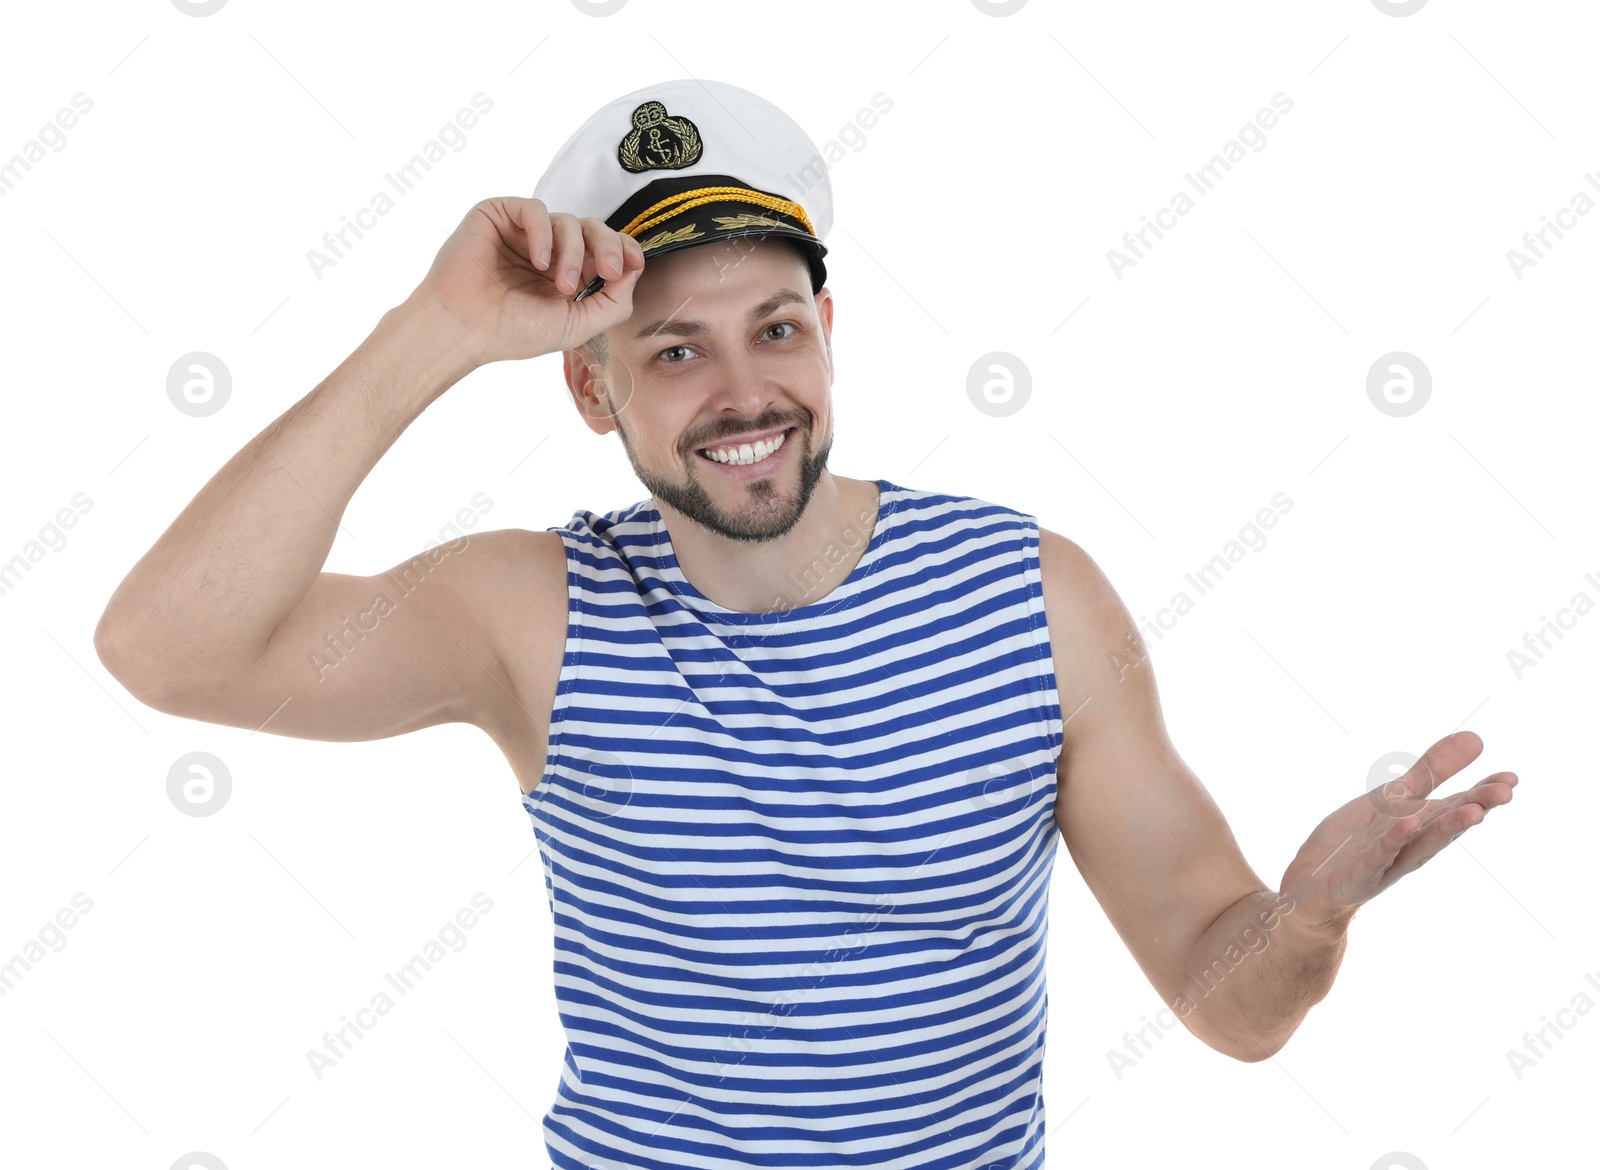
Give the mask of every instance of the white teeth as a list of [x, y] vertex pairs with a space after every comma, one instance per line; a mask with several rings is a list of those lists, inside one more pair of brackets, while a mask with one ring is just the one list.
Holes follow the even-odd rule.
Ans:
[[768, 440], [762, 441], [755, 444], [742, 444], [736, 449], [729, 448], [719, 449], [702, 449], [702, 453], [714, 461], [736, 465], [746, 465], [761, 461], [782, 446], [786, 436], [786, 431]]

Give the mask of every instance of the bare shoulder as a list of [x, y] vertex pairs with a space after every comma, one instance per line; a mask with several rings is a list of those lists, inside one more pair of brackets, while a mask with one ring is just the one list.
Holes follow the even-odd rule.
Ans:
[[500, 529], [471, 536], [466, 600], [474, 606], [502, 667], [521, 684], [542, 665], [548, 665], [548, 649], [565, 644], [568, 608], [568, 566], [562, 537], [553, 530]]
[[1039, 551], [1043, 596], [1064, 720], [1090, 699], [1097, 688], [1104, 698], [1108, 683], [1124, 681], [1131, 664], [1145, 657], [1134, 622], [1112, 584], [1089, 553], [1070, 538], [1040, 526]]
[[479, 723], [505, 755], [524, 790], [531, 791], [544, 772], [548, 745], [548, 723], [559, 681], [568, 630], [568, 563], [563, 538], [555, 530], [502, 529], [470, 537], [473, 554], [467, 600], [475, 608], [496, 662], [483, 664], [490, 677], [506, 681], [496, 687]]
[[1053, 588], [1057, 590], [1091, 588], [1100, 583], [1109, 584], [1093, 558], [1078, 543], [1063, 535], [1039, 526], [1039, 554], [1044, 585], [1047, 593]]
[[471, 553], [471, 587], [481, 602], [498, 608], [504, 606], [526, 613], [529, 604], [540, 605], [559, 598], [561, 612], [565, 614], [567, 589], [567, 562], [562, 537], [553, 530], [538, 531], [511, 528], [490, 531], [469, 536], [466, 541]]

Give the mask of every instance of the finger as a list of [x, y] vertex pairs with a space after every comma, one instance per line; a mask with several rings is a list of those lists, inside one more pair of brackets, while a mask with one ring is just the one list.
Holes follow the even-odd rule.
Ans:
[[1425, 797], [1478, 756], [1483, 748], [1482, 740], [1474, 732], [1463, 730], [1448, 735], [1435, 742], [1398, 781], [1410, 797]]
[[617, 277], [608, 277], [601, 273], [584, 286], [586, 298], [593, 298], [613, 307], [629, 303], [636, 283], [644, 269], [643, 253], [633, 239], [624, 235], [620, 237], [618, 248], [624, 268], [624, 275]]
[[554, 242], [553, 230], [548, 209], [541, 199], [517, 199], [511, 206], [512, 212], [525, 234], [528, 258], [538, 271], [546, 271], [549, 265]]
[[1486, 810], [1510, 802], [1516, 778], [1513, 773], [1505, 772], [1496, 774], [1481, 781], [1471, 789], [1444, 799], [1428, 802], [1423, 814], [1425, 827], [1446, 814], [1467, 804], [1476, 804]]
[[1480, 805], [1486, 810], [1509, 802], [1513, 797], [1517, 779], [1513, 773], [1507, 772], [1488, 777], [1474, 785], [1471, 789], [1452, 798], [1448, 803], [1452, 807], [1473, 803]]
[[1513, 798], [1513, 791], [1517, 783], [1517, 778], [1514, 773], [1502, 772], [1484, 779], [1463, 795], [1463, 802], [1472, 802], [1482, 804], [1485, 808], [1494, 807], [1507, 803]]
[[624, 258], [621, 234], [610, 228], [601, 220], [595, 217], [586, 217], [580, 220], [583, 229], [587, 262], [584, 274], [585, 283], [597, 276], [610, 280], [620, 278], [624, 271]]
[[574, 296], [585, 283], [581, 276], [585, 261], [585, 247], [583, 229], [577, 217], [569, 213], [557, 213], [550, 216], [555, 240], [549, 274], [559, 290], [569, 296]]
[[620, 279], [627, 269], [627, 255], [624, 242], [629, 238], [606, 225], [604, 221], [594, 217], [586, 217], [580, 220], [583, 229], [586, 258], [582, 276], [585, 286], [597, 277], [608, 281]]
[[623, 233], [619, 233], [624, 252], [624, 267], [626, 271], [642, 270], [645, 264], [645, 258], [642, 247], [635, 237]]
[[1437, 855], [1469, 829], [1483, 820], [1486, 810], [1476, 804], [1468, 804], [1437, 820], [1399, 852], [1384, 879], [1385, 886], [1417, 869]]

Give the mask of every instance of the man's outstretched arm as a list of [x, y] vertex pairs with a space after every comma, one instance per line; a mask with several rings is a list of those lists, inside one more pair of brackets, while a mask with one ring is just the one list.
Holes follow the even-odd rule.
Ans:
[[1317, 826], [1273, 892], [1247, 864], [1221, 811], [1172, 746], [1164, 725], [1149, 657], [1130, 615], [1092, 558], [1066, 537], [1041, 529], [1040, 552], [1047, 615], [1064, 723], [1055, 817], [1078, 870], [1147, 977], [1174, 1014], [1203, 1042], [1242, 1061], [1259, 1061], [1279, 1051], [1312, 1006], [1327, 994], [1344, 953], [1346, 926], [1359, 905], [1426, 861], [1510, 796], [1516, 777], [1498, 772], [1467, 791], [1439, 801], [1423, 798], [1481, 752], [1481, 740], [1464, 730], [1437, 742], [1403, 778], [1341, 807]]
[[[1495, 807], [1509, 802], [1518, 779], [1513, 772], [1494, 773], [1467, 791], [1432, 801], [1426, 796], [1480, 754], [1483, 744], [1474, 733], [1462, 730], [1438, 740], [1402, 777], [1345, 804], [1318, 825], [1286, 870], [1277, 893], [1252, 894], [1225, 910], [1199, 940], [1184, 970], [1197, 990], [1216, 983], [1204, 1013], [1197, 1013], [1191, 1028], [1212, 1046], [1247, 1061], [1264, 1059], [1280, 1049], [1313, 1005], [1328, 993], [1344, 953], [1347, 927], [1358, 907], [1431, 859]], [[1279, 923], [1252, 932], [1264, 936], [1259, 954], [1249, 953], [1238, 963], [1238, 939], [1270, 920], [1268, 913], [1275, 912]]]
[[1248, 1063], [1265, 1059], [1281, 1049], [1309, 1012], [1330, 990], [1345, 952], [1347, 920], [1330, 923], [1312, 923], [1285, 895], [1265, 889], [1245, 896], [1218, 916], [1196, 944], [1184, 968], [1185, 988], [1175, 1010], [1196, 1036], [1215, 1049]]

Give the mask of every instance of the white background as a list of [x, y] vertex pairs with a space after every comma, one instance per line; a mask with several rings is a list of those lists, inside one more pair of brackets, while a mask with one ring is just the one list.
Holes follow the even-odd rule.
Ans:
[[[1399, 19], [1362, 0], [1306, 5], [1060, 5], [1037, 0], [998, 18], [965, 1], [779, 6], [635, 1], [601, 19], [559, 1], [398, 8], [388, 4], [233, 3], [203, 19], [151, 2], [35, 7], [7, 29], [0, 160], [18, 151], [80, 91], [94, 106], [0, 201], [7, 364], [0, 560], [16, 555], [80, 491], [93, 508], [0, 599], [8, 762], [0, 829], [0, 961], [21, 951], [81, 891], [93, 907], [0, 998], [0, 1163], [161, 1168], [198, 1149], [231, 1167], [546, 1165], [538, 1119], [554, 1098], [561, 1052], [542, 875], [514, 776], [489, 739], [462, 724], [366, 744], [300, 741], [164, 716], [133, 700], [98, 663], [91, 632], [115, 585], [217, 469], [334, 368], [415, 284], [467, 208], [487, 195], [528, 195], [553, 150], [600, 104], [652, 82], [707, 76], [756, 91], [789, 111], [821, 147], [882, 92], [894, 104], [832, 170], [836, 472], [1013, 505], [1091, 552], [1137, 618], [1153, 615], [1279, 491], [1294, 501], [1267, 539], [1150, 648], [1173, 741], [1223, 809], [1249, 860], [1271, 885], [1322, 816], [1365, 790], [1373, 761], [1469, 726], [1487, 747], [1446, 791], [1506, 768], [1521, 777], [1515, 801], [1357, 914], [1337, 984], [1276, 1058], [1240, 1064], [1176, 1029], [1119, 1078], [1106, 1055], [1162, 1005], [1061, 849], [1052, 892], [1048, 1166], [1388, 1167], [1471, 1168], [1541, 1163], [1592, 1113], [1600, 1014], [1585, 1015], [1519, 1080], [1505, 1055], [1600, 979], [1591, 890], [1596, 777], [1590, 749], [1600, 617], [1584, 615], [1519, 679], [1506, 654], [1580, 593], [1600, 599], [1591, 455], [1596, 421], [1592, 334], [1600, 215], [1583, 218], [1518, 278], [1506, 255], [1599, 174], [1588, 6], [1435, 2]], [[542, 529], [644, 497], [616, 439], [587, 431], [551, 357], [482, 368], [428, 409], [350, 502], [328, 569], [373, 574], [418, 551], [479, 491], [494, 501], [484, 526]], [[305, 1057], [479, 890], [494, 903], [453, 953], [319, 1081]], [[306, 256], [480, 90], [494, 102], [467, 138], [320, 280]], [[1250, 153], [1120, 280], [1106, 257], [1279, 92], [1294, 103]], [[233, 372], [232, 398], [209, 418], [182, 415], [166, 398], [167, 368], [196, 349], [219, 355]], [[219, 815], [187, 818], [166, 797], [168, 767], [191, 750], [224, 760], [234, 791]], [[1423, 410], [1391, 418], [1367, 398], [1367, 370], [1391, 350], [1419, 356], [1434, 382]], [[1016, 354], [1033, 376], [1023, 410], [991, 418], [967, 397], [967, 369], [991, 350]]]

